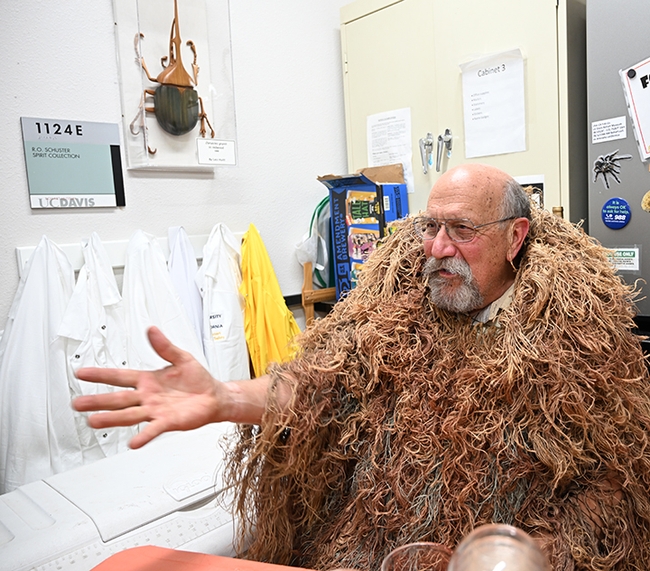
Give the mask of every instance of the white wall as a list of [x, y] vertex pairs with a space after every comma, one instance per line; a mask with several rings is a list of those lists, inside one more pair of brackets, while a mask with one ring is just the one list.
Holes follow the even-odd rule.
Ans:
[[0, 91], [0, 169], [0, 331], [3, 327], [19, 280], [14, 247], [36, 245], [44, 233], [58, 244], [75, 243], [95, 230], [103, 240], [128, 239], [136, 228], [164, 237], [170, 225], [183, 225], [189, 234], [207, 234], [215, 223], [224, 222], [234, 231], [244, 231], [252, 221], [259, 229], [270, 255], [284, 295], [300, 293], [303, 270], [295, 258], [294, 247], [307, 228], [313, 208], [327, 191], [316, 179], [317, 175], [347, 171], [339, 35], [339, 8], [351, 0], [230, 0], [239, 166], [216, 168], [213, 174], [157, 174], [125, 171], [126, 208], [76, 211], [30, 210], [19, 119], [23, 116], [120, 123], [120, 103], [111, 0], [67, 0], [63, 3], [46, 0], [0, 0], [0, 33], [3, 49], [0, 68], [3, 87]]

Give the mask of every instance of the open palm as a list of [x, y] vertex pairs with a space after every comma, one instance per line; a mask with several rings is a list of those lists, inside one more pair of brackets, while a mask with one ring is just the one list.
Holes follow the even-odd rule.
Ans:
[[189, 430], [221, 419], [216, 417], [223, 394], [222, 382], [216, 381], [204, 367], [189, 353], [173, 345], [155, 326], [147, 332], [153, 349], [171, 365], [156, 371], [143, 371], [115, 369], [87, 368], [81, 369], [76, 373], [79, 379], [122, 387], [128, 390], [79, 397], [73, 401], [73, 407], [79, 411], [103, 411], [90, 416], [88, 423], [94, 428], [104, 428], [114, 426], [127, 426], [148, 422], [130, 442], [131, 448], [139, 448], [163, 432], [178, 430]]

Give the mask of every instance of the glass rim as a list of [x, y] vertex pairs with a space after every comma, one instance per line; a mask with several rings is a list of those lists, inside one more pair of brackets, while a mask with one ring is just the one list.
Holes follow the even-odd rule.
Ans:
[[446, 545], [441, 543], [425, 541], [423, 541], [409, 543], [396, 547], [387, 554], [382, 561], [381, 567], [381, 571], [386, 571], [390, 556], [395, 556], [413, 549], [418, 550], [423, 547], [430, 549], [431, 548], [435, 548], [439, 553], [444, 554], [447, 558], [451, 558], [453, 551]]
[[460, 559], [467, 550], [478, 540], [491, 536], [497, 537], [510, 538], [522, 545], [534, 555], [537, 564], [541, 565], [540, 569], [546, 571], [550, 571], [549, 563], [546, 556], [543, 552], [540, 547], [530, 535], [523, 530], [512, 525], [500, 523], [491, 523], [478, 526], [468, 534], [458, 545], [455, 549], [449, 563], [448, 571], [456, 571], [457, 566]]

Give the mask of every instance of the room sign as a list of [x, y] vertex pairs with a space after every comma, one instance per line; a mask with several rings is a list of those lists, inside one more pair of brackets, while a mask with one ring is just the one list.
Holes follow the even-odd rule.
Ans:
[[117, 124], [67, 120], [21, 117], [21, 122], [31, 207], [35, 209], [88, 208], [125, 206], [125, 199], [119, 140], [119, 129]]

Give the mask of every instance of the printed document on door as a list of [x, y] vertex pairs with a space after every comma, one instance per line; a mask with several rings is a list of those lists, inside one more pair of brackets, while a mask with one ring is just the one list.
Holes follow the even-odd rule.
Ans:
[[373, 167], [401, 163], [404, 169], [404, 176], [408, 192], [414, 192], [414, 181], [411, 158], [412, 154], [411, 141], [411, 108], [404, 108], [367, 116], [367, 134], [368, 166]]
[[524, 151], [526, 150], [525, 105], [524, 86], [524, 63], [520, 49], [516, 49], [507, 52], [483, 57], [461, 65], [462, 77], [466, 158], [470, 158]]

